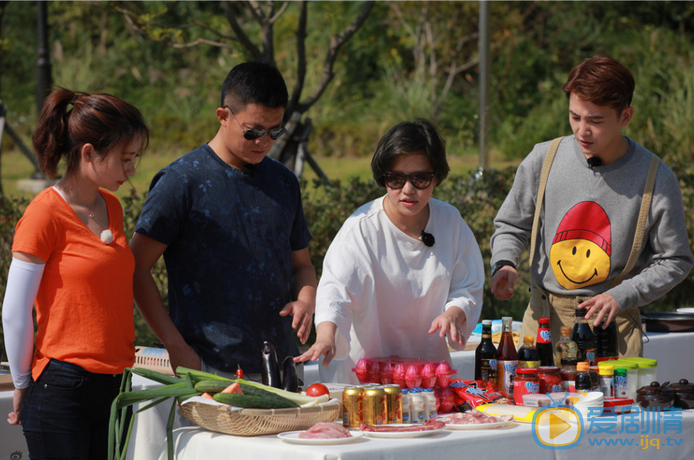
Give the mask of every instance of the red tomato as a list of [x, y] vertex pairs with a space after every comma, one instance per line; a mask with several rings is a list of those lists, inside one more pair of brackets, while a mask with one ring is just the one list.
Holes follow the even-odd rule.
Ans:
[[327, 387], [324, 385], [319, 383], [315, 383], [315, 384], [310, 385], [306, 391], [306, 395], [309, 396], [315, 397], [323, 395], [329, 395], [329, 391]]

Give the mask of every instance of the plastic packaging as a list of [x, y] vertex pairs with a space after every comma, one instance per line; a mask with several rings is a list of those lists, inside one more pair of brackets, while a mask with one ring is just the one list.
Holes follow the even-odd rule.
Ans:
[[653, 359], [637, 357], [628, 357], [626, 358], [621, 358], [620, 361], [629, 361], [638, 364], [638, 370], [637, 389], [645, 386], [649, 386], [651, 382], [657, 381], [657, 360]]
[[[614, 366], [615, 384], [615, 388], [617, 388], [617, 372], [621, 369], [627, 369], [626, 380], [626, 395], [621, 394], [617, 394], [618, 397], [625, 397], [635, 401], [638, 388], [638, 364], [632, 361], [620, 359], [621, 360], [602, 361], [601, 363], [607, 363]], [[604, 366], [609, 364], [603, 364]]]
[[396, 384], [403, 388], [411, 389], [417, 387], [432, 388], [436, 385], [447, 387], [453, 375], [457, 373], [457, 369], [452, 369], [448, 362], [395, 356], [367, 358], [360, 359], [352, 370], [356, 375], [361, 384], [373, 383], [378, 384]]
[[514, 421], [531, 423], [534, 415], [537, 409], [531, 407], [517, 406], [506, 404], [495, 404], [487, 404], [479, 406], [475, 409], [490, 415], [496, 416], [507, 415], [511, 415], [514, 417]]

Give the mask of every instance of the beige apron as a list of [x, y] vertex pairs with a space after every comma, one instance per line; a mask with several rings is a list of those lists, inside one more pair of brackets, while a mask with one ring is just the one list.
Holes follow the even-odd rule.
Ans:
[[[523, 318], [521, 337], [528, 336], [536, 337], [539, 317], [549, 317], [553, 343], [555, 345], [559, 338], [558, 332], [561, 326], [573, 326], [575, 309], [579, 303], [590, 298], [577, 296], [562, 296], [549, 293], [537, 287], [531, 277], [531, 298]], [[660, 161], [658, 157], [654, 156], [651, 162], [648, 175], [644, 189], [640, 211], [630, 256], [624, 269], [620, 275], [612, 281], [611, 287], [618, 285], [622, 280], [633, 268], [643, 247], [646, 220], [650, 205], [657, 171]], [[620, 357], [631, 356], [642, 356], [643, 352], [642, 332], [639, 308], [623, 309], [615, 318], [618, 331], [618, 349]], [[535, 250], [539, 220], [543, 203], [547, 179], [555, 155], [562, 138], [557, 138], [551, 144], [544, 162], [540, 181], [531, 237], [529, 266], [532, 267], [532, 261]]]

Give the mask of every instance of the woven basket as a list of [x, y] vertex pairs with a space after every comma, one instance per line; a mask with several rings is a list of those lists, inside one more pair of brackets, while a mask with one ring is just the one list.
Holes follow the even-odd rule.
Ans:
[[333, 422], [338, 418], [341, 405], [339, 401], [335, 399], [317, 406], [304, 408], [268, 409], [252, 409], [230, 410], [229, 406], [207, 404], [192, 401], [184, 404], [179, 404], [179, 408], [185, 417], [192, 422], [206, 429], [227, 434], [242, 436], [255, 436], [280, 433], [285, 431], [302, 430], [308, 429], [318, 422]]

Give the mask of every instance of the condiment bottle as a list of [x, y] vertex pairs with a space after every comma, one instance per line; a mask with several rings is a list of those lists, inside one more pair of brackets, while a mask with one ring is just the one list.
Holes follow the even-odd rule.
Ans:
[[614, 392], [616, 398], [627, 398], [627, 369], [623, 368], [618, 369], [614, 369]]
[[538, 368], [539, 388], [539, 393], [544, 394], [558, 392], [562, 392], [562, 379], [559, 370], [556, 366], [542, 366]]
[[575, 392], [576, 363], [576, 359], [562, 359], [562, 366], [560, 370], [560, 374], [562, 378], [562, 390], [564, 391]]
[[592, 385], [591, 378], [589, 372], [589, 366], [588, 362], [579, 362], [576, 367], [575, 382], [575, 387], [576, 391], [591, 391]]
[[575, 360], [578, 352], [578, 346], [571, 338], [572, 327], [566, 326], [562, 326], [560, 329], [560, 338], [555, 348], [555, 366], [561, 369], [562, 365], [562, 359]]
[[601, 392], [603, 393], [605, 398], [610, 398], [614, 397], [614, 377], [613, 379], [614, 371], [614, 367], [610, 365], [599, 366], [600, 384]]
[[538, 319], [539, 325], [536, 341], [536, 347], [540, 356], [540, 366], [553, 366], [554, 362], [552, 340], [550, 328], [550, 318], [542, 318]]
[[600, 382], [599, 368], [596, 364], [596, 366], [590, 366], [589, 369], [589, 374], [591, 378], [591, 391], [600, 391], [600, 387], [601, 383]]
[[541, 363], [539, 353], [533, 342], [534, 342], [533, 336], [525, 336], [523, 339], [523, 343], [518, 352], [518, 368], [538, 368]]
[[499, 345], [497, 351], [497, 384], [502, 393], [509, 399], [513, 399], [513, 384], [515, 373], [518, 363], [518, 356], [513, 339], [512, 330], [512, 317], [502, 317], [502, 333]]
[[[617, 378], [618, 372], [623, 368], [626, 372], [625, 378], [626, 382], [626, 398], [636, 400], [636, 394], [638, 387], [638, 364], [625, 359], [609, 361], [609, 363], [614, 366], [615, 384], [615, 388], [617, 388]], [[624, 397], [623, 395], [618, 397]], [[621, 371], [619, 375], [621, 376]]]
[[615, 321], [613, 321], [603, 330], [604, 321], [599, 324], [599, 326], [593, 329], [595, 336], [595, 362], [596, 364], [600, 362], [618, 358], [617, 333], [617, 329]]
[[496, 360], [497, 350], [492, 341], [492, 320], [482, 320], [482, 339], [475, 352], [475, 372], [474, 379], [496, 382], [497, 365]]
[[585, 318], [586, 309], [576, 308], [575, 313], [575, 322], [572, 331], [571, 339], [578, 345], [577, 362], [588, 361], [591, 365], [595, 365], [595, 337], [589, 323]]
[[539, 390], [538, 368], [519, 368], [516, 371], [516, 375], [514, 381], [514, 401], [515, 405], [524, 405], [523, 396], [527, 394], [538, 394]]

